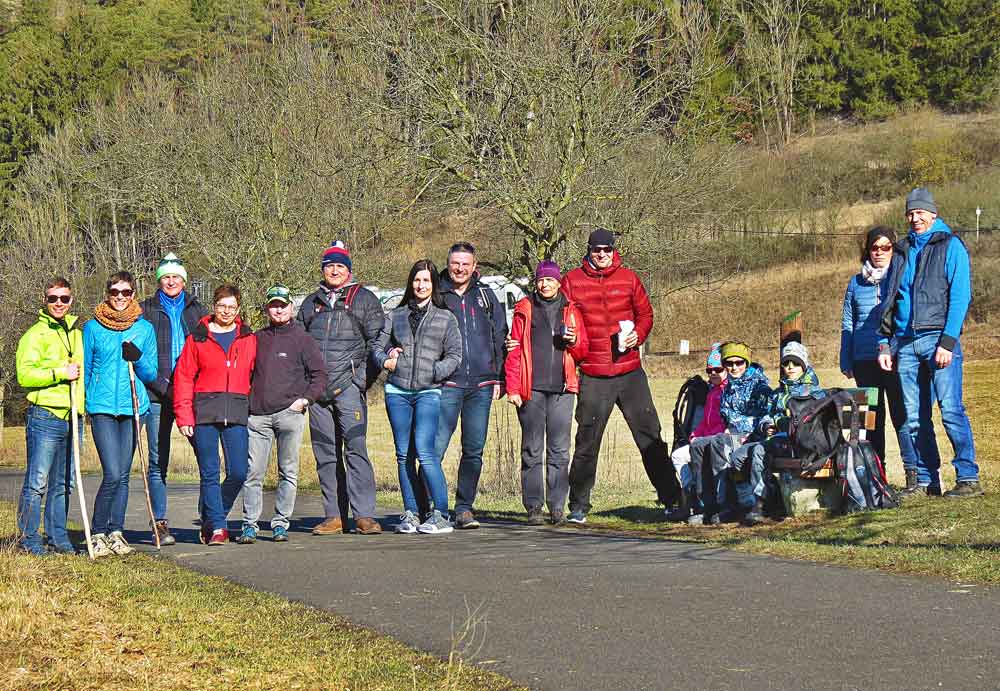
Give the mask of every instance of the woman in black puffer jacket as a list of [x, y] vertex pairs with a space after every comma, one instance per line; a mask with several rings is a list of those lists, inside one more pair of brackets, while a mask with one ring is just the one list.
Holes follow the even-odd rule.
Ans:
[[[441, 396], [440, 386], [460, 364], [462, 353], [462, 340], [457, 319], [446, 307], [439, 293], [438, 274], [432, 261], [425, 259], [415, 263], [411, 269], [401, 305], [387, 316], [389, 340], [384, 352], [376, 353], [378, 363], [390, 373], [385, 386], [385, 402], [394, 437], [404, 512], [395, 531], [401, 533], [445, 533], [453, 531], [448, 519], [448, 494], [447, 485], [435, 447]], [[417, 503], [414, 488], [423, 489], [417, 474], [416, 458], [420, 460], [421, 474], [433, 501], [433, 510], [422, 524], [417, 516]]]

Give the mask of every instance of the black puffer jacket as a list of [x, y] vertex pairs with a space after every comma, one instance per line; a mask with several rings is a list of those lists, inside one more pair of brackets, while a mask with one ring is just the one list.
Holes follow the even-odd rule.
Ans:
[[[327, 387], [320, 401], [328, 401], [352, 383], [363, 391], [366, 387], [366, 372], [369, 366], [377, 367], [373, 354], [382, 350], [387, 340], [385, 315], [380, 301], [371, 291], [355, 283], [351, 283], [331, 292], [322, 286], [304, 299], [296, 318], [316, 341], [323, 356], [327, 373]], [[345, 299], [353, 292], [349, 310]]]
[[[171, 343], [172, 339], [170, 319], [160, 303], [159, 290], [140, 304], [144, 318], [152, 324], [156, 336], [158, 359], [158, 371], [156, 381], [145, 386], [152, 402], [169, 403], [172, 397], [172, 385], [174, 365], [171, 354]], [[185, 339], [197, 326], [202, 317], [208, 315], [208, 310], [190, 293], [184, 290], [185, 300], [185, 307], [182, 313]]]

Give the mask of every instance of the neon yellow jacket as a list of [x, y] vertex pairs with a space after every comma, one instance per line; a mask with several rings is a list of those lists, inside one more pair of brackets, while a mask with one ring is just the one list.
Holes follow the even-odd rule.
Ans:
[[70, 405], [70, 385], [65, 376], [65, 366], [72, 362], [80, 364], [81, 376], [77, 379], [78, 412], [82, 414], [84, 410], [83, 356], [84, 352], [82, 331], [78, 325], [78, 317], [67, 314], [63, 324], [51, 317], [46, 310], [42, 308], [37, 322], [24, 333], [19, 342], [16, 354], [16, 368], [18, 384], [28, 391], [27, 398], [30, 402], [46, 409], [58, 417], [68, 420]]

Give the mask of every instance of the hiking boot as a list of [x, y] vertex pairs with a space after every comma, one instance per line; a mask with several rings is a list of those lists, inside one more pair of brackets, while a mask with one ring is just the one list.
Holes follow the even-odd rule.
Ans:
[[942, 491], [940, 485], [930, 485], [920, 488], [925, 491], [927, 496], [931, 496], [938, 497], [942, 496]]
[[277, 526], [272, 529], [272, 542], [286, 542], [289, 540], [288, 533], [286, 528], [282, 526]]
[[905, 487], [897, 492], [897, 498], [902, 499], [914, 495], [921, 491], [918, 481], [917, 469], [905, 469]]
[[76, 555], [76, 549], [71, 543], [61, 544], [52, 543], [45, 546], [47, 552], [59, 555]]
[[456, 513], [455, 525], [460, 529], [466, 530], [467, 529], [476, 529], [480, 527], [480, 524], [471, 511], [466, 510]]
[[450, 522], [442, 516], [441, 511], [434, 510], [425, 522], [419, 525], [417, 529], [420, 533], [429, 534], [443, 534], [452, 532], [453, 528]]
[[416, 515], [410, 511], [405, 511], [401, 514], [399, 523], [395, 526], [395, 532], [401, 534], [414, 534], [418, 531], [419, 521]]
[[766, 518], [764, 510], [764, 504], [761, 498], [756, 499], [753, 508], [743, 517], [743, 523], [748, 526], [752, 526], [757, 525], [765, 521]]
[[565, 513], [561, 510], [554, 510], [550, 512], [550, 520], [551, 524], [556, 525], [563, 525], [566, 521], [566, 517]]
[[218, 546], [225, 545], [229, 540], [228, 530], [224, 529], [216, 529], [212, 532], [207, 544], [209, 546]]
[[953, 489], [946, 492], [944, 496], [950, 498], [969, 498], [983, 496], [984, 492], [978, 480], [972, 481], [958, 481]]
[[339, 534], [343, 532], [343, 525], [341, 517], [335, 517], [333, 518], [327, 518], [322, 522], [313, 528], [312, 533], [314, 535], [324, 535]]
[[544, 525], [545, 521], [542, 509], [539, 507], [530, 509], [527, 513], [527, 524], [531, 526], [539, 526]]
[[120, 531], [114, 531], [108, 536], [107, 541], [108, 546], [112, 553], [119, 556], [125, 556], [134, 552], [135, 551], [127, 542]]
[[96, 558], [108, 556], [113, 554], [105, 534], [101, 533], [92, 536], [91, 542], [95, 559]]
[[203, 525], [199, 529], [199, 540], [200, 544], [206, 545], [209, 543], [212, 534], [210, 529]]
[[571, 523], [575, 523], [581, 525], [587, 522], [587, 515], [582, 511], [570, 511], [568, 516], [566, 516], [566, 520]]
[[253, 544], [256, 542], [257, 534], [257, 530], [251, 526], [243, 526], [241, 533], [236, 539], [235, 542], [242, 545]]
[[153, 524], [152, 529], [157, 535], [159, 538], [159, 546], [167, 546], [174, 545], [176, 541], [175, 537], [169, 532], [168, 521], [164, 519], [165, 520], [158, 520]]
[[383, 531], [381, 526], [374, 518], [368, 517], [357, 518], [355, 532], [365, 535], [372, 535], [381, 534]]
[[691, 511], [685, 504], [665, 511], [665, 519], [669, 522], [683, 522], [688, 520], [691, 516]]

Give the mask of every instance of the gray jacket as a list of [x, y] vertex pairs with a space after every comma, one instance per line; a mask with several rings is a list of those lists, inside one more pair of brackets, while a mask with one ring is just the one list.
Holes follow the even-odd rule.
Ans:
[[451, 375], [460, 364], [462, 356], [462, 339], [457, 319], [450, 311], [429, 304], [425, 315], [419, 325], [415, 338], [409, 323], [410, 308], [405, 304], [394, 309], [386, 318], [386, 327], [390, 338], [384, 349], [375, 355], [379, 365], [383, 366], [388, 357], [388, 352], [397, 347], [402, 348], [402, 353], [398, 358], [395, 370], [389, 376], [387, 382], [402, 389], [419, 390], [437, 387]]

